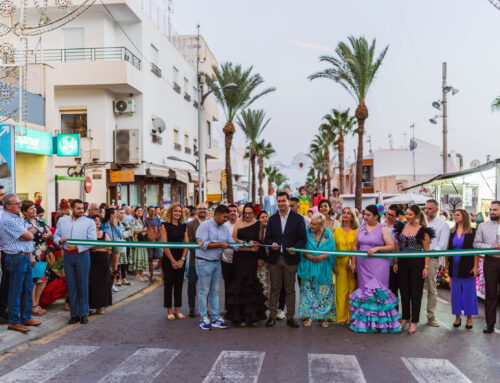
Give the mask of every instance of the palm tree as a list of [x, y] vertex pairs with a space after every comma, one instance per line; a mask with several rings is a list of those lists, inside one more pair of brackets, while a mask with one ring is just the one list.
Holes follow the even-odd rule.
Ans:
[[245, 157], [250, 157], [252, 186], [251, 191], [252, 201], [256, 202], [256, 177], [255, 162], [257, 155], [256, 148], [257, 141], [263, 131], [269, 123], [271, 119], [270, 118], [266, 120], [266, 114], [262, 109], [256, 110], [249, 109], [241, 111], [241, 116], [237, 117], [238, 124], [241, 128], [249, 140], [250, 144], [250, 153]]
[[325, 171], [325, 159], [324, 152], [320, 150], [311, 151], [306, 155], [311, 159], [312, 163], [308, 176], [315, 180], [314, 186], [317, 186], [321, 184], [326, 172]]
[[330, 165], [331, 159], [330, 152], [330, 148], [335, 145], [336, 141], [336, 136], [333, 131], [333, 127], [326, 124], [322, 124], [319, 129], [319, 134], [315, 136], [313, 141], [310, 146], [310, 151], [318, 152], [322, 153], [323, 160], [323, 164], [317, 164], [317, 166], [321, 166], [324, 170], [323, 175], [326, 175], [327, 187], [330, 194], [331, 186], [331, 180]]
[[350, 110], [348, 109], [342, 112], [336, 109], [332, 109], [332, 114], [326, 114], [323, 118], [326, 122], [326, 126], [331, 127], [332, 131], [338, 136], [336, 144], [338, 149], [339, 163], [339, 187], [341, 195], [345, 192], [344, 177], [344, 164], [345, 152], [344, 139], [346, 135], [358, 133], [353, 127], [356, 123], [355, 117], [349, 115]]
[[[229, 203], [234, 202], [233, 194], [231, 156], [232, 139], [235, 132], [233, 121], [239, 112], [247, 108], [256, 100], [266, 94], [275, 91], [274, 87], [268, 88], [256, 93], [256, 90], [264, 81], [260, 74], [252, 74], [253, 67], [252, 66], [247, 69], [243, 69], [241, 65], [229, 62], [221, 64], [220, 68], [213, 66], [212, 68], [215, 80], [211, 76], [203, 74], [207, 84], [212, 90], [217, 100], [223, 108], [225, 115], [227, 121], [223, 129], [225, 137], [225, 162], [226, 178], [227, 198]], [[223, 86], [231, 83], [237, 84], [237, 88], [230, 88], [222, 89]]]
[[266, 176], [268, 180], [268, 190], [271, 189], [273, 183], [277, 174], [278, 174], [278, 170], [274, 167], [273, 166], [269, 166], [264, 168], [264, 173]]
[[500, 96], [497, 96], [493, 102], [492, 101], [491, 107], [492, 111], [500, 111]]
[[266, 143], [263, 139], [262, 141], [257, 142], [255, 146], [256, 153], [258, 158], [259, 172], [258, 179], [259, 177], [259, 202], [262, 207], [263, 205], [263, 199], [264, 191], [263, 187], [264, 169], [264, 159], [268, 159], [275, 151], [273, 148], [271, 143]]
[[280, 191], [281, 189], [281, 185], [283, 185], [288, 179], [288, 177], [287, 177], [281, 173], [278, 172], [275, 177], [274, 180], [277, 186], [277, 190]]
[[348, 91], [358, 104], [355, 113], [358, 124], [358, 144], [356, 170], [355, 205], [360, 211], [362, 203], [362, 174], [363, 152], [363, 143], [364, 127], [365, 121], [368, 117], [368, 109], [365, 102], [368, 91], [382, 62], [388, 50], [388, 46], [385, 47], [379, 55], [375, 59], [375, 53], [376, 39], [369, 45], [365, 37], [358, 37], [350, 36], [348, 39], [350, 45], [340, 41], [335, 51], [336, 56], [320, 56], [320, 62], [326, 62], [332, 66], [320, 72], [312, 74], [309, 78], [311, 80], [318, 78], [326, 78], [334, 81], [338, 83]]

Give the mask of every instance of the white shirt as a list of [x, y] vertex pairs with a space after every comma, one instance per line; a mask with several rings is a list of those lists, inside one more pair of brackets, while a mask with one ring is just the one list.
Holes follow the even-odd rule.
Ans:
[[[231, 248], [227, 248], [229, 249], [224, 249], [222, 255], [222, 261], [228, 263], [232, 263], [233, 261], [233, 256], [234, 250]], [[224, 225], [228, 228], [232, 237], [236, 221], [232, 223], [228, 220]]]
[[279, 212], [281, 223], [282, 234], [283, 234], [286, 226], [287, 221], [290, 211], [290, 209], [289, 209], [284, 217], [281, 213], [282, 212]]
[[309, 217], [305, 216], [303, 216], [305, 223], [306, 229], [310, 227], [311, 221], [311, 219]]
[[435, 217], [432, 221], [427, 220], [427, 226], [431, 228], [435, 231], [435, 237], [431, 239], [430, 246], [430, 250], [447, 250], [450, 233], [450, 229], [447, 223], [439, 217]]

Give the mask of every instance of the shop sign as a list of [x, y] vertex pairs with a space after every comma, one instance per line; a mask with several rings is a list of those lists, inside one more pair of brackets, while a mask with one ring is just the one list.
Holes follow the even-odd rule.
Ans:
[[92, 189], [92, 181], [91, 177], [87, 176], [86, 178], [85, 176], [84, 186], [86, 193], [90, 193]]
[[134, 182], [134, 171], [110, 171], [110, 182], [113, 183], [127, 183]]
[[25, 128], [21, 128], [17, 125], [15, 128], [15, 148], [16, 152], [21, 152], [42, 155], [53, 155], [53, 136], [49, 133], [33, 129]]
[[56, 152], [57, 156], [80, 156], [80, 134], [58, 134], [56, 137]]
[[15, 192], [15, 153], [13, 149], [14, 145], [14, 133], [11, 125], [5, 124], [0, 124], [0, 183], [5, 189], [6, 194]]
[[207, 202], [221, 202], [222, 200], [222, 194], [207, 194]]

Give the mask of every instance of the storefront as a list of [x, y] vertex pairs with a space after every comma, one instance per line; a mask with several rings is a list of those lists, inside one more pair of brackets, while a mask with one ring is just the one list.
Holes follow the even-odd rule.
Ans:
[[21, 200], [28, 199], [33, 200], [36, 192], [42, 193], [43, 199], [42, 204], [47, 211], [47, 205], [48, 197], [52, 195], [49, 185], [53, 188], [53, 183], [49, 182], [54, 167], [52, 158], [53, 152], [53, 138], [52, 134], [39, 130], [15, 127], [16, 175], [16, 192]]

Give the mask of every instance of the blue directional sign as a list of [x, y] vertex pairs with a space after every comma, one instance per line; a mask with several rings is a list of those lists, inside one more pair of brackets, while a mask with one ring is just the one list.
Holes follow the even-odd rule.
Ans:
[[15, 133], [13, 127], [8, 124], [0, 124], [0, 185], [4, 186], [6, 193], [15, 193], [15, 142]]

